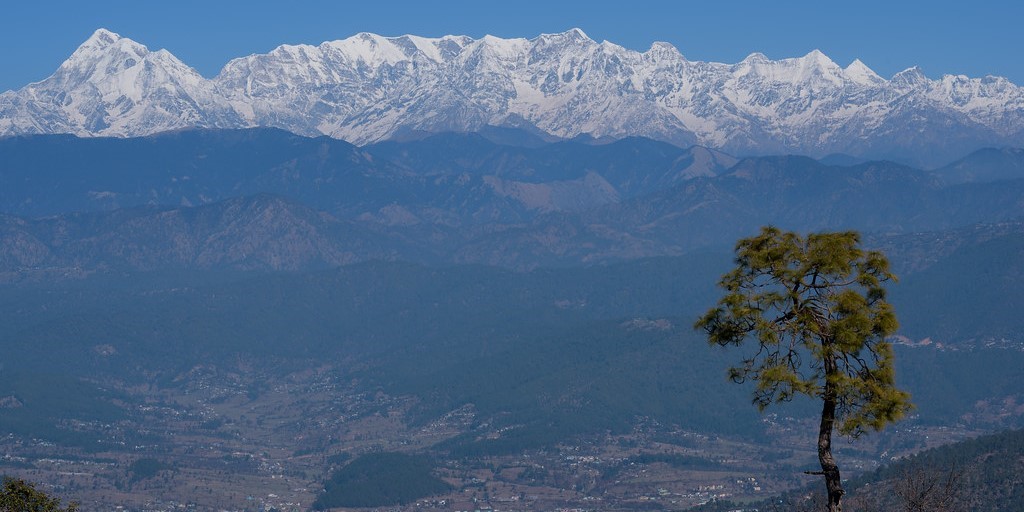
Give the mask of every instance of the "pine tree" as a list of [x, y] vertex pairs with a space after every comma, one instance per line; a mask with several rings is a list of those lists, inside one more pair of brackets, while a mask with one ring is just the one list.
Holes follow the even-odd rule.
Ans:
[[17, 478], [5, 477], [3, 481], [3, 488], [0, 492], [0, 512], [77, 512], [77, 504], [72, 501], [66, 508], [62, 508], [60, 499], [51, 497], [36, 488], [33, 484]]
[[898, 327], [894, 310], [886, 301], [883, 283], [894, 279], [884, 254], [860, 249], [858, 232], [817, 233], [804, 236], [765, 226], [757, 236], [740, 240], [736, 246], [736, 268], [722, 277], [720, 284], [726, 295], [694, 325], [706, 332], [710, 344], [722, 346], [751, 344], [754, 352], [728, 371], [733, 382], [752, 381], [755, 385], [753, 401], [761, 411], [773, 403], [788, 401], [800, 394], [821, 400], [822, 406], [817, 445], [821, 470], [808, 473], [825, 476], [829, 512], [840, 512], [843, 491], [839, 468], [830, 450], [833, 430], [855, 437], [869, 430], [880, 430], [887, 424], [897, 420], [912, 407], [909, 394], [895, 387], [893, 348], [886, 340]]

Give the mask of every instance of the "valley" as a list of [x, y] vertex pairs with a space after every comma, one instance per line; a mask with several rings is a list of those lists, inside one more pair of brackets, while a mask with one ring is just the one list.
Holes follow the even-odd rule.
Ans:
[[240, 130], [189, 130], [128, 139], [23, 136], [0, 139], [0, 339], [6, 356], [0, 363], [0, 468], [93, 510], [247, 510], [372, 509], [386, 503], [400, 510], [682, 510], [763, 500], [814, 483], [814, 404], [799, 400], [759, 413], [750, 404], [751, 386], [729, 384], [726, 371], [739, 354], [709, 345], [692, 325], [720, 293], [716, 283], [732, 262], [731, 244], [767, 224], [800, 231], [860, 230], [865, 248], [884, 250], [900, 279], [888, 289], [901, 326], [894, 337], [897, 384], [911, 393], [916, 410], [886, 431], [835, 446], [847, 476], [865, 475], [926, 449], [1024, 425], [1024, 319], [1016, 313], [1023, 300], [1024, 210], [1019, 150], [980, 150], [931, 171], [883, 160], [842, 165], [795, 155], [738, 157], [700, 146], [682, 148], [650, 139], [539, 141], [523, 132], [439, 133], [363, 146], [260, 128]]
[[[526, 273], [486, 267], [437, 267], [375, 262], [301, 273], [203, 272], [113, 274], [11, 285], [0, 291], [1, 335], [19, 362], [0, 369], [0, 418], [10, 431], [0, 444], [3, 470], [53, 486], [48, 489], [99, 510], [121, 505], [126, 510], [309, 510], [333, 472], [363, 457], [396, 452], [428, 456], [435, 475], [451, 486], [451, 491], [411, 502], [407, 509], [469, 510], [484, 509], [684, 510], [712, 499], [759, 500], [815, 481], [801, 473], [815, 465], [813, 407], [808, 402], [783, 405], [759, 416], [749, 404], [749, 387], [730, 384], [724, 375], [735, 354], [712, 349], [687, 325], [709, 298], [724, 255], [695, 255], [593, 268], [541, 269]], [[850, 477], [924, 449], [1023, 424], [1023, 352], [1012, 316], [1003, 319], [979, 332], [1008, 333], [1005, 343], [943, 337], [897, 341], [898, 378], [918, 405], [912, 417], [879, 434], [836, 444]], [[950, 252], [929, 267], [967, 276], [975, 261], [971, 250]], [[968, 249], [1019, 235], [974, 228], [956, 237]], [[918, 296], [911, 271], [893, 299], [910, 320], [918, 314], [908, 298]], [[909, 322], [905, 332], [941, 332]]]
[[[769, 414], [763, 419], [765, 433], [757, 440], [709, 435], [641, 417], [625, 432], [593, 432], [549, 447], [502, 455], [453, 456], [436, 447], [460, 435], [499, 439], [510, 427], [496, 428], [478, 420], [470, 403], [427, 422], [409, 420], [409, 412], [418, 398], [361, 392], [339, 369], [309, 360], [309, 369], [275, 378], [246, 364], [228, 370], [199, 365], [164, 389], [149, 385], [125, 389], [127, 416], [115, 422], [66, 423], [62, 426], [97, 441], [89, 449], [75, 449], [42, 439], [9, 435], [0, 443], [3, 466], [78, 501], [87, 509], [101, 509], [115, 502], [126, 510], [220, 509], [225, 510], [307, 510], [320, 492], [329, 470], [363, 454], [385, 452], [432, 452], [438, 474], [453, 490], [396, 510], [529, 510], [582, 509], [619, 510], [683, 510], [716, 499], [757, 500], [805, 485], [813, 480], [800, 472], [816, 463], [811, 441], [812, 420]], [[928, 426], [912, 419], [883, 434], [842, 444], [840, 451], [852, 476], [913, 452], [975, 436], [982, 432], [968, 427]], [[148, 463], [153, 469], [139, 472], [140, 463]]]

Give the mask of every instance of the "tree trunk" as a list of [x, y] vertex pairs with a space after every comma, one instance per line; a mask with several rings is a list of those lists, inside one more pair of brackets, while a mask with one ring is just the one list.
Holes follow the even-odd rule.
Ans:
[[835, 421], [837, 399], [835, 387], [830, 378], [837, 370], [836, 360], [826, 355], [824, 363], [826, 377], [823, 398], [823, 405], [818, 440], [818, 453], [820, 465], [826, 484], [828, 500], [828, 512], [842, 512], [841, 500], [845, 492], [842, 487], [839, 468], [832, 455], [831, 448], [831, 439]]

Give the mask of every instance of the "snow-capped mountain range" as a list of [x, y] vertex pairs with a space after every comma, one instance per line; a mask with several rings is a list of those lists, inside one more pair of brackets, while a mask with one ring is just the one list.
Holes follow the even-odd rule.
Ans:
[[0, 135], [44, 133], [130, 137], [183, 128], [277, 127], [308, 136], [328, 135], [361, 145], [416, 131], [474, 131], [488, 125], [516, 127], [564, 138], [586, 134], [596, 137], [644, 136], [683, 145], [699, 144], [738, 154], [794, 152], [816, 156], [839, 152], [858, 156], [898, 158], [918, 163], [939, 163], [982, 146], [1024, 145], [1024, 89], [1001, 77], [972, 78], [948, 75], [933, 81], [914, 67], [885, 80], [857, 59], [844, 68], [817, 50], [802, 57], [774, 61], [756, 53], [735, 64], [689, 61], [672, 45], [657, 42], [645, 53], [590, 39], [579, 29], [527, 39], [404, 36], [387, 37], [366, 33], [317, 45], [283, 45], [270, 52], [231, 60], [216, 77], [208, 80], [165, 50], [151, 51], [139, 43], [100, 28], [49, 78], [0, 95]]

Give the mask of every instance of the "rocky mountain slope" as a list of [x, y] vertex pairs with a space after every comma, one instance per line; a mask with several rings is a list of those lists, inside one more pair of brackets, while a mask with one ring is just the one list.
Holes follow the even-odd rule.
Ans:
[[403, 36], [387, 37], [366, 33], [317, 45], [284, 45], [268, 53], [231, 60], [217, 76], [208, 80], [164, 50], [155, 51], [101, 28], [47, 79], [0, 95], [0, 134], [67, 133], [82, 135], [136, 136], [189, 127], [277, 127], [308, 136], [327, 135], [361, 145], [417, 132], [475, 131], [494, 126], [523, 128], [542, 135], [570, 138], [583, 134], [600, 137], [646, 136], [684, 146], [698, 144], [736, 154], [797, 153], [815, 156], [838, 153], [937, 165], [984, 146], [1024, 145], [1024, 90], [1001, 77], [972, 78], [948, 75], [934, 81], [914, 67], [885, 80], [858, 60], [843, 68], [816, 50], [802, 57], [774, 61], [756, 53], [735, 64], [689, 61], [673, 46], [660, 42], [641, 53], [607, 42], [595, 42], [578, 29], [526, 39]]

